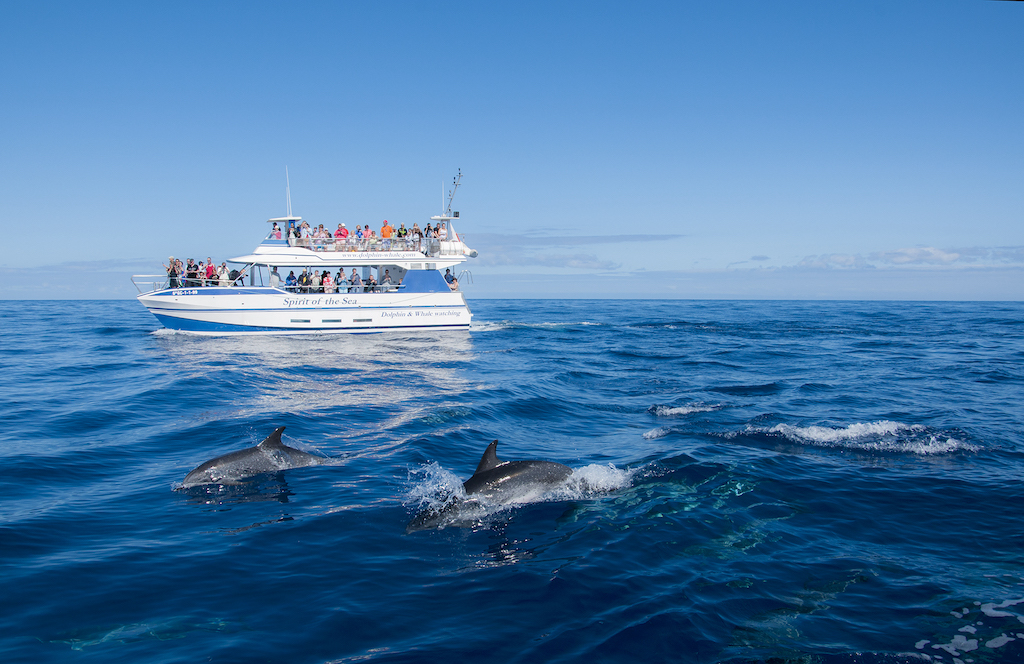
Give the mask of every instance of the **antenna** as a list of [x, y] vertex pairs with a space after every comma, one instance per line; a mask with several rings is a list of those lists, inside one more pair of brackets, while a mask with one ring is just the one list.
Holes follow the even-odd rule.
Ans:
[[[458, 171], [458, 176], [453, 179], [453, 189], [449, 193], [447, 205], [447, 209], [443, 212], [442, 216], [451, 217], [451, 208], [453, 199], [456, 191], [461, 182], [461, 167]], [[443, 186], [442, 191], [443, 193]]]
[[290, 193], [290, 184], [288, 172], [288, 168], [286, 165], [286, 205], [287, 217], [292, 217], [292, 209]]

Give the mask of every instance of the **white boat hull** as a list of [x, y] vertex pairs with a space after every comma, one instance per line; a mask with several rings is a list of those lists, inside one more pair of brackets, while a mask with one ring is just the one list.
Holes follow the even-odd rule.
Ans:
[[404, 293], [400, 291], [384, 293], [295, 293], [267, 287], [199, 287], [157, 290], [139, 295], [138, 299], [168, 329], [208, 335], [363, 333], [408, 329], [470, 329], [471, 313], [461, 292]]

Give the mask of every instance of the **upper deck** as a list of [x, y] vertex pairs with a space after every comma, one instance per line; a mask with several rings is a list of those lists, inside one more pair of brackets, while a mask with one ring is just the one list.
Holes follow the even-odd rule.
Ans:
[[380, 237], [359, 238], [353, 233], [343, 238], [326, 232], [319, 236], [304, 236], [302, 218], [289, 216], [267, 220], [274, 225], [265, 238], [251, 254], [228, 259], [234, 263], [285, 267], [346, 266], [362, 266], [376, 264], [396, 265], [408, 269], [440, 269], [455, 266], [478, 254], [464, 243], [450, 223], [458, 217], [439, 216], [430, 219], [447, 223], [449, 238], [444, 240], [414, 236], [384, 238]]

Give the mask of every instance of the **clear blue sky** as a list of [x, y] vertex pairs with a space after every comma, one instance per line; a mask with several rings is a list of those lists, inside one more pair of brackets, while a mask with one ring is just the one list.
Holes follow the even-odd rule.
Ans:
[[0, 9], [0, 206], [9, 230], [0, 250], [0, 281], [6, 297], [130, 297], [129, 274], [156, 271], [168, 255], [222, 259], [250, 252], [263, 234], [267, 217], [284, 214], [284, 166], [290, 169], [294, 212], [316, 223], [424, 222], [439, 210], [441, 186], [461, 167], [466, 177], [455, 202], [464, 219], [459, 229], [482, 256], [473, 262], [469, 297], [627, 297], [1024, 299], [1024, 3], [983, 0], [761, 2], [647, 3], [5, 3]]

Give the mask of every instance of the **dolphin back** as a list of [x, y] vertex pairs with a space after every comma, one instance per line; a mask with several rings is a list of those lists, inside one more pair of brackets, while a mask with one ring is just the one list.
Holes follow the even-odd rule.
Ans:
[[324, 461], [319, 457], [285, 445], [281, 440], [281, 435], [285, 427], [281, 426], [258, 445], [222, 455], [203, 463], [188, 474], [183, 481], [183, 488], [205, 484], [234, 484], [258, 474], [276, 472], [295, 468], [320, 464]]
[[498, 440], [493, 440], [488, 446], [483, 454], [474, 474], [476, 474], [492, 469], [505, 462], [497, 458], [496, 451]]
[[278, 448], [293, 449], [285, 446], [281, 440], [281, 436], [286, 427], [284, 426], [279, 427], [263, 441], [259, 443], [257, 447], [264, 448]]
[[553, 462], [537, 460], [503, 461], [496, 454], [498, 440], [494, 440], [487, 447], [473, 476], [464, 482], [464, 490], [467, 495], [478, 493], [491, 498], [511, 498], [518, 491], [549, 487], [564, 481], [572, 471], [567, 466]]

